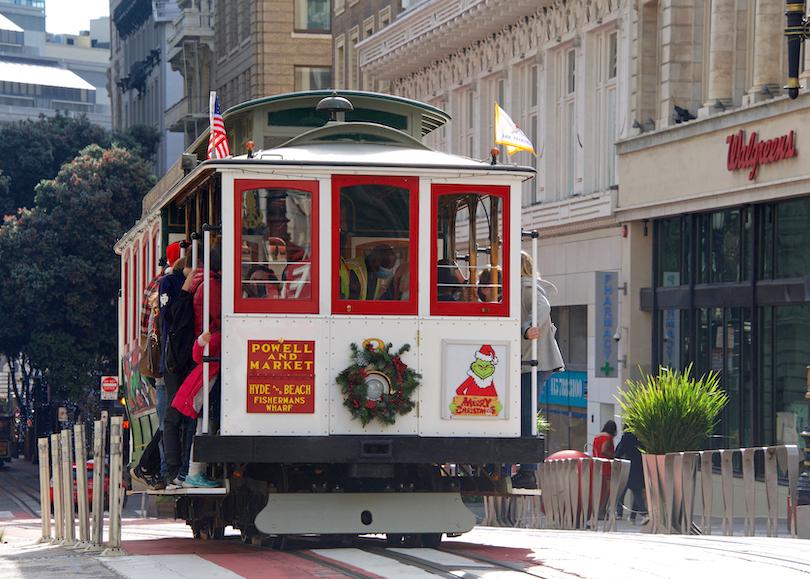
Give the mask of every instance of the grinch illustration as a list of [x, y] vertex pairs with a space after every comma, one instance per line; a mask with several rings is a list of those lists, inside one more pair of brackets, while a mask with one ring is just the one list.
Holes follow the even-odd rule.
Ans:
[[497, 417], [503, 408], [498, 398], [493, 378], [498, 360], [493, 349], [488, 345], [483, 345], [475, 354], [475, 358], [467, 373], [468, 377], [456, 390], [456, 394], [450, 407], [452, 414], [456, 416], [482, 416]]

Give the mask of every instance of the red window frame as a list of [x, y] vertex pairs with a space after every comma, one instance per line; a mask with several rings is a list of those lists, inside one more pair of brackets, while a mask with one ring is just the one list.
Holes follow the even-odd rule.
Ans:
[[[418, 310], [418, 254], [419, 238], [418, 234], [419, 200], [419, 177], [387, 177], [376, 175], [332, 175], [332, 182], [332, 288], [332, 313], [336, 315], [416, 315]], [[349, 300], [340, 298], [339, 268], [340, 256], [340, 191], [343, 187], [363, 184], [385, 184], [404, 188], [409, 191], [409, 267], [410, 283], [409, 287], [410, 297], [409, 301]]]
[[[234, 254], [234, 313], [277, 313], [281, 314], [296, 313], [317, 314], [319, 310], [319, 182], [298, 180], [236, 180], [234, 184], [235, 235]], [[312, 201], [311, 246], [311, 294], [309, 299], [270, 299], [242, 298], [241, 261], [242, 211], [242, 195], [245, 190], [276, 188], [293, 189], [310, 193]]]
[[[435, 266], [430, 268], [430, 315], [490, 317], [509, 317], [510, 244], [510, 213], [509, 200], [510, 186], [486, 185], [481, 186], [450, 184], [434, 184], [431, 190], [431, 262]], [[437, 278], [437, 269], [435, 265], [439, 260], [437, 245], [438, 231], [438, 198], [442, 195], [460, 194], [463, 193], [480, 193], [500, 198], [502, 202], [502, 248], [501, 252], [502, 290], [503, 299], [501, 303], [465, 302], [454, 302], [438, 301]]]
[[132, 254], [132, 282], [133, 290], [129, 300], [132, 311], [132, 322], [130, 338], [133, 342], [138, 339], [140, 327], [139, 318], [139, 313], [140, 297], [142, 292], [140, 289], [139, 276], [140, 246], [140, 241], [133, 247]]
[[122, 294], [124, 297], [122, 301], [123, 311], [123, 331], [124, 343], [125, 345], [129, 343], [129, 328], [128, 324], [129, 320], [129, 314], [130, 302], [129, 298], [130, 290], [129, 282], [130, 276], [130, 258], [131, 252], [130, 250], [126, 250], [123, 257], [123, 290]]

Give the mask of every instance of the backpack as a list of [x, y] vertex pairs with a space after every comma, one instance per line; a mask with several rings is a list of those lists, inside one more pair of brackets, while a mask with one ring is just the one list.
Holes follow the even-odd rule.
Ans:
[[168, 334], [165, 338], [165, 365], [168, 372], [175, 374], [183, 374], [191, 364], [193, 344], [196, 338], [194, 334], [194, 321], [193, 294], [182, 292], [172, 303], [166, 313], [166, 319], [169, 324]]
[[162, 430], [157, 430], [149, 443], [145, 448], [139, 463], [139, 465], [144, 473], [152, 475], [160, 475], [160, 457], [159, 446], [162, 436]]

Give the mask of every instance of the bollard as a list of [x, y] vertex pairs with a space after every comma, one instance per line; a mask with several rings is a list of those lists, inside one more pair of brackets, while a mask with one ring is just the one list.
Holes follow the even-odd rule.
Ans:
[[754, 467], [754, 454], [760, 449], [754, 448], [740, 449], [742, 450], [742, 463], [743, 481], [744, 499], [746, 512], [746, 516], [744, 524], [744, 536], [754, 536], [755, 514], [755, 489], [754, 484], [755, 480]]
[[124, 556], [128, 554], [121, 547], [122, 486], [123, 472], [123, 416], [116, 416], [111, 419], [110, 438], [109, 515], [109, 547], [102, 552], [102, 556]]
[[[105, 447], [104, 440], [106, 421], [98, 420], [94, 422], [93, 452], [94, 468], [93, 480], [94, 489], [104, 488], [104, 478], [105, 464], [104, 451]], [[104, 494], [94, 492], [92, 510], [91, 544], [84, 550], [89, 551], [103, 551], [104, 547], [102, 542], [103, 532], [103, 528]]]
[[712, 457], [715, 451], [708, 450], [700, 452], [701, 470], [702, 500], [702, 533], [706, 535], [711, 535], [712, 512], [713, 502]]
[[61, 451], [61, 438], [59, 434], [51, 434], [51, 445], [52, 483], [54, 511], [54, 539], [53, 543], [58, 544], [65, 538], [64, 531], [64, 519], [62, 509], [62, 503], [63, 495], [61, 479], [62, 479], [62, 471], [61, 464], [62, 460]]
[[768, 509], [767, 528], [767, 537], [778, 537], [778, 482], [777, 459], [777, 449], [774, 447], [763, 447], [765, 458], [764, 464], [766, 491], [766, 496]]
[[65, 539], [62, 544], [68, 546], [75, 546], [75, 505], [73, 493], [73, 457], [72, 438], [69, 430], [65, 429], [61, 433], [62, 467], [63, 512], [65, 524]]
[[49, 441], [47, 437], [43, 437], [38, 440], [39, 475], [40, 483], [40, 501], [41, 519], [42, 535], [38, 542], [49, 542], [53, 539], [50, 535], [51, 531], [51, 516], [50, 511], [51, 507], [50, 492], [50, 474], [49, 451]]
[[74, 425], [74, 439], [76, 470], [78, 514], [79, 520], [79, 531], [77, 548], [85, 548], [90, 544], [89, 529], [89, 505], [87, 477], [87, 464], [85, 434], [85, 429], [83, 424]]
[[724, 509], [722, 528], [722, 532], [724, 536], [733, 536], [733, 496], [734, 492], [733, 487], [733, 469], [732, 458], [734, 451], [730, 449], [722, 449], [718, 451], [720, 455], [722, 492]]

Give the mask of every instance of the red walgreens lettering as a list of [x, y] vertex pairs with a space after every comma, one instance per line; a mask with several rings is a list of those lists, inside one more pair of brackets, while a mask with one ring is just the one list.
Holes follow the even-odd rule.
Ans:
[[746, 146], [744, 131], [740, 130], [738, 134], [729, 135], [726, 140], [728, 146], [727, 167], [730, 172], [740, 168], [751, 168], [748, 178], [753, 181], [759, 165], [775, 162], [787, 158], [793, 157], [797, 154], [794, 143], [794, 131], [780, 137], [761, 142], [757, 142], [757, 133], [753, 131]]

